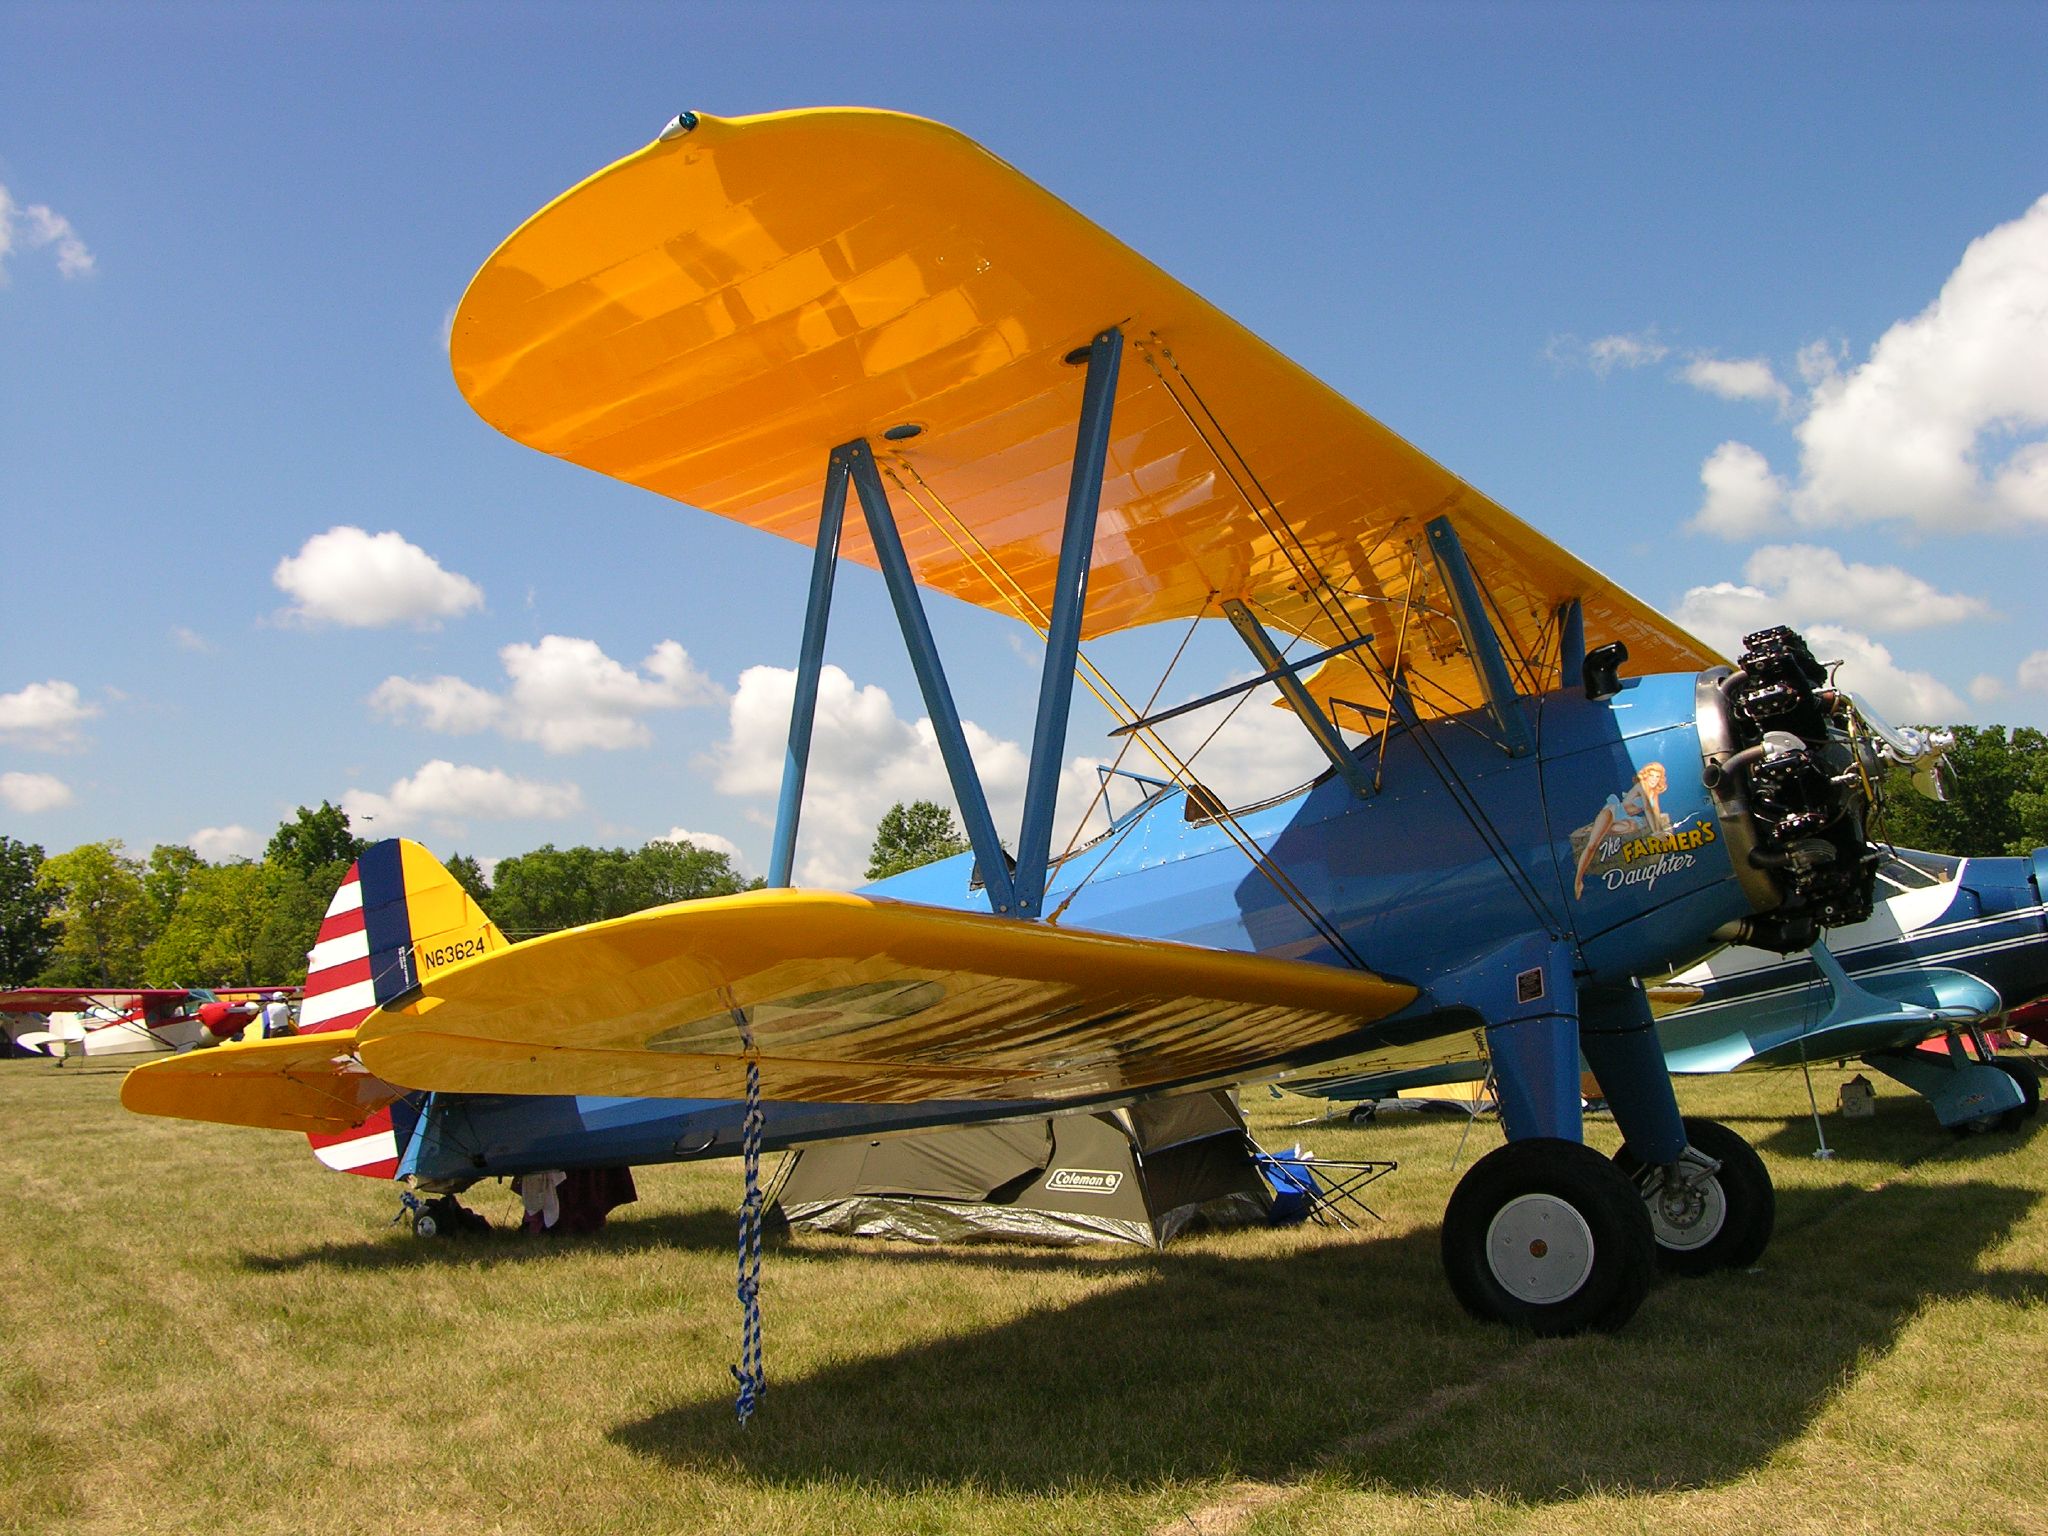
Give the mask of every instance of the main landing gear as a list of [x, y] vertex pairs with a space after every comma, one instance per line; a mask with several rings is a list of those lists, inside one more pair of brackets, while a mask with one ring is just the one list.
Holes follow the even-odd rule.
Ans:
[[1716, 1121], [1688, 1118], [1683, 1122], [1688, 1145], [1669, 1168], [1643, 1164], [1625, 1149], [1611, 1162], [1578, 1142], [1541, 1136], [1508, 1143], [1477, 1162], [1453, 1192], [1442, 1226], [1442, 1259], [1454, 1295], [1474, 1317], [1520, 1326], [1545, 1337], [1619, 1329], [1635, 1313], [1659, 1269], [1685, 1277], [1753, 1264], [1769, 1241], [1776, 1211], [1773, 1189], [1761, 1159], [1739, 1135]]
[[1768, 1244], [1775, 1222], [1775, 1192], [1761, 1158], [1740, 1135], [1717, 1121], [1688, 1117], [1682, 1121], [1688, 1146], [1678, 1162], [1669, 1168], [1647, 1167], [1624, 1146], [1613, 1160], [1640, 1193], [1654, 1230], [1659, 1266], [1679, 1276], [1700, 1276], [1721, 1268], [1746, 1268], [1755, 1262]]
[[1656, 1242], [1649, 1214], [1630, 1179], [1605, 1158], [1578, 1142], [1539, 1136], [1506, 1144], [1478, 1161], [1455, 1188], [1442, 1221], [1442, 1258], [1450, 1286], [1462, 1305], [1476, 1317], [1519, 1325], [1545, 1337], [1619, 1328], [1629, 1320], [1647, 1293], [1655, 1271]]

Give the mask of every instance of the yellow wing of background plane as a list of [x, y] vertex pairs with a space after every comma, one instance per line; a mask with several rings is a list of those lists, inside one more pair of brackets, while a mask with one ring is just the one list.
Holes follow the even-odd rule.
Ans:
[[1361, 972], [1155, 941], [1094, 934], [834, 893], [773, 890], [680, 904], [530, 941], [430, 976], [417, 993], [373, 1014], [361, 1027], [361, 1058], [375, 1073], [412, 1086], [450, 1091], [741, 1098], [745, 1057], [733, 1009], [744, 1009], [757, 1048], [765, 1098], [833, 1102], [1098, 1098], [1196, 1078], [1226, 1079], [1255, 1064], [1336, 1042], [1408, 1004], [1416, 990]]
[[[1531, 529], [1058, 199], [951, 128], [899, 114], [832, 108], [720, 120], [710, 116], [592, 176], [525, 222], [480, 269], [457, 311], [450, 344], [456, 381], [481, 416], [518, 441], [655, 492], [808, 544], [814, 536], [828, 449], [863, 436], [888, 475], [911, 564], [921, 584], [1034, 623], [1050, 608], [1083, 372], [1066, 359], [1106, 325], [1121, 325], [1132, 347], [1121, 371], [1085, 618], [1086, 636], [1203, 612], [1240, 597], [1268, 623], [1329, 647], [1371, 632], [1381, 662], [1400, 660], [1423, 716], [1474, 708], [1481, 696], [1421, 530], [1439, 514], [1453, 522], [1525, 689], [1558, 685], [1559, 605], [1580, 599], [1588, 644], [1622, 640], [1642, 671], [1692, 670], [1720, 659], [1701, 642]], [[1314, 686], [1348, 698], [1361, 669], [1341, 657]], [[847, 523], [842, 553], [875, 563], [859, 520]]]
[[336, 1133], [354, 1128], [407, 1091], [370, 1074], [355, 1057], [355, 1031], [331, 1031], [224, 1045], [163, 1058], [133, 1069], [122, 1082], [121, 1102], [130, 1111], [186, 1119], [315, 1133]]

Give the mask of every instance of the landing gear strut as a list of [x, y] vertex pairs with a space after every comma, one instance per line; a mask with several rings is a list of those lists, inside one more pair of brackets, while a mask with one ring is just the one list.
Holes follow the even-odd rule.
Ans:
[[1760, 1157], [1742, 1136], [1717, 1121], [1688, 1117], [1682, 1121], [1688, 1146], [1673, 1168], [1648, 1167], [1625, 1147], [1615, 1154], [1615, 1166], [1629, 1177], [1648, 1213], [1655, 1236], [1657, 1263], [1669, 1273], [1695, 1277], [1723, 1268], [1745, 1268], [1755, 1262], [1769, 1242], [1775, 1219], [1775, 1191]]
[[1537, 1136], [1507, 1144], [1478, 1161], [1455, 1188], [1442, 1221], [1442, 1258], [1451, 1288], [1464, 1308], [1478, 1318], [1521, 1326], [1546, 1337], [1618, 1329], [1628, 1321], [1646, 1295], [1655, 1272], [1656, 1243], [1649, 1214], [1631, 1181], [1611, 1163], [1579, 1142]]
[[2021, 1105], [2000, 1120], [1998, 1128], [2004, 1130], [2018, 1130], [2024, 1122], [2033, 1118], [2039, 1113], [2041, 1093], [2041, 1073], [2035, 1063], [2022, 1057], [1991, 1057], [1989, 1064], [2014, 1080], [2021, 1092]]

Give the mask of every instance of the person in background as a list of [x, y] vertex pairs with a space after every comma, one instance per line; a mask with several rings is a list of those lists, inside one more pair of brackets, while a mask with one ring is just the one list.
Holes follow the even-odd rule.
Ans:
[[281, 992], [272, 991], [262, 1007], [260, 1038], [268, 1039], [291, 1035], [295, 1032], [290, 1006]]

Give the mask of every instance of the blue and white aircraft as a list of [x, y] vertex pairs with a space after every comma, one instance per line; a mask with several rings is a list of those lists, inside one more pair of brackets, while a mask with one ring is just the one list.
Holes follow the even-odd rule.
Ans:
[[[1943, 1125], [1957, 1129], [2013, 1129], [2035, 1113], [2039, 1099], [2039, 1072], [2025, 1056], [1999, 1056], [1987, 1036], [2011, 1010], [2048, 995], [2048, 903], [2043, 902], [2048, 848], [2028, 856], [1962, 858], [1897, 848], [1888, 852], [1877, 873], [1879, 896], [1868, 919], [1829, 930], [1802, 954], [1732, 944], [1690, 968], [1646, 982], [1668, 1068], [1680, 1075], [1801, 1066], [1854, 1059], [1926, 1096]], [[1349, 1103], [1384, 1101], [1402, 1092], [1483, 1080], [1484, 1064], [1464, 1061], [1392, 1074], [1353, 1070], [1348, 1063], [1291, 1076], [1286, 1087], [1308, 1096]]]
[[[1900, 849], [1878, 869], [1880, 897], [1866, 921], [1831, 930], [1805, 954], [1778, 955], [1748, 947], [1731, 947], [1670, 978], [1666, 989], [1681, 1005], [1660, 1015], [1657, 1028], [1672, 1072], [1709, 1073], [1855, 1058], [1927, 1097], [1944, 1127], [2014, 1128], [2039, 1105], [2039, 1075], [2031, 1060], [1998, 1056], [1985, 1035], [2005, 1013], [2048, 993], [2048, 848], [2027, 856], [1959, 858]], [[1940, 1053], [1921, 1048], [1929, 1040], [1946, 1043]]]

